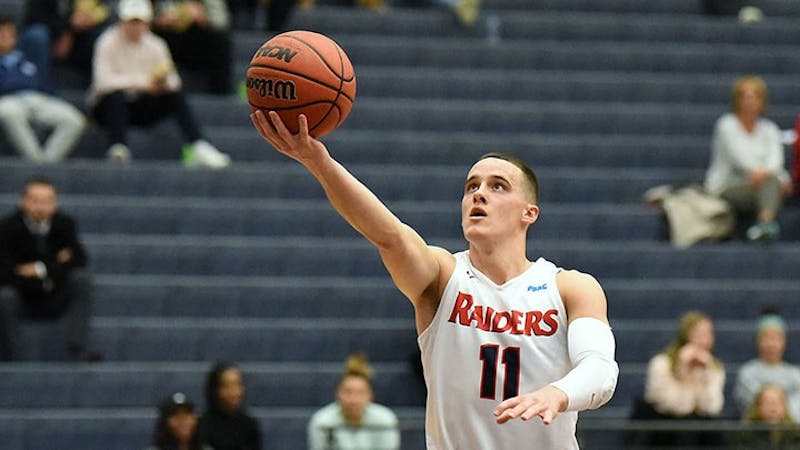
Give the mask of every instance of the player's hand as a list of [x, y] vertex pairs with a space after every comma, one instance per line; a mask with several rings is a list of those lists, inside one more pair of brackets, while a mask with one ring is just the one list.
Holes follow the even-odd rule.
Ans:
[[536, 416], [540, 417], [545, 425], [549, 425], [559, 413], [565, 410], [568, 404], [568, 397], [563, 391], [550, 385], [533, 392], [517, 396], [506, 400], [499, 404], [494, 411], [497, 423], [502, 424], [512, 419], [519, 418], [525, 421]]
[[286, 127], [276, 112], [270, 111], [268, 117], [262, 110], [257, 110], [250, 115], [254, 125], [259, 132], [275, 149], [305, 165], [320, 156], [327, 153], [325, 146], [319, 141], [310, 135], [306, 116], [302, 114], [298, 116], [299, 132], [293, 135]]

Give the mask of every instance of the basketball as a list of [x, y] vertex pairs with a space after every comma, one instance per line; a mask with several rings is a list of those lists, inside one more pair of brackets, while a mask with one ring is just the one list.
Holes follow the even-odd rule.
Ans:
[[248, 101], [252, 110], [275, 111], [293, 134], [299, 131], [298, 116], [304, 113], [308, 120], [309, 134], [316, 138], [324, 136], [342, 124], [352, 109], [356, 93], [356, 82], [354, 70], [348, 56], [336, 42], [324, 35], [308, 31], [290, 31], [275, 36], [260, 46], [252, 58], [246, 73], [246, 89]]

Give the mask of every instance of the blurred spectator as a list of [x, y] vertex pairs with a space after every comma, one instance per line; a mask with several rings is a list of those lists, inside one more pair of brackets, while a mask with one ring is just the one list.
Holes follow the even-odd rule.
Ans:
[[[647, 371], [644, 397], [634, 402], [631, 420], [655, 420], [706, 419], [718, 416], [723, 409], [725, 373], [722, 363], [713, 355], [714, 333], [712, 321], [705, 314], [695, 311], [689, 311], [680, 318], [676, 339], [663, 351], [650, 360]], [[630, 446], [716, 446], [722, 442], [722, 436], [715, 432], [694, 432], [649, 431], [627, 433], [626, 444]]]
[[645, 393], [645, 400], [649, 403], [661, 414], [678, 417], [699, 416], [718, 416], [722, 410], [724, 403], [724, 391], [725, 371], [721, 362], [713, 355], [714, 339], [714, 330], [712, 322], [705, 314], [695, 311], [689, 311], [681, 317], [675, 341], [662, 352], [652, 358], [648, 365]]
[[787, 407], [786, 392], [778, 385], [765, 384], [757, 393], [752, 405], [744, 418], [745, 424], [757, 426], [749, 429], [745, 428], [738, 436], [737, 443], [747, 449], [793, 449], [800, 448], [800, 430]]
[[217, 94], [232, 94], [232, 43], [229, 31], [230, 27], [230, 14], [225, 0], [154, 0], [156, 14], [153, 23], [153, 31], [166, 40], [174, 59], [179, 66], [203, 72], [207, 82], [207, 92]]
[[181, 88], [181, 80], [175, 68], [168, 48], [165, 42], [148, 29], [153, 16], [152, 6], [149, 0], [120, 0], [118, 13], [120, 22], [106, 30], [98, 40], [95, 52], [93, 78], [87, 101], [97, 122], [105, 128], [109, 135], [108, 159], [126, 161], [132, 157], [127, 144], [127, 125], [151, 125], [167, 117], [176, 118], [184, 138], [192, 146], [184, 155], [184, 162], [188, 165], [199, 165], [217, 169], [227, 167], [231, 158], [203, 139], [198, 125], [186, 101]]
[[159, 416], [155, 425], [152, 445], [145, 450], [215, 450], [200, 440], [197, 427], [198, 419], [195, 410], [195, 405], [182, 393], [178, 392], [164, 399], [159, 406]]
[[83, 247], [78, 239], [75, 221], [69, 216], [59, 211], [56, 190], [52, 183], [44, 179], [34, 178], [26, 183], [18, 210], [0, 222], [0, 343], [5, 351], [5, 359], [16, 360], [22, 357], [24, 352], [19, 333], [19, 317], [42, 320], [63, 317], [65, 323], [66, 345], [71, 359], [75, 361], [98, 360], [99, 355], [88, 350], [89, 324], [93, 306], [93, 280], [87, 269], [87, 258]]
[[345, 369], [336, 391], [336, 401], [320, 409], [312, 416], [308, 428], [309, 450], [396, 450], [400, 448], [400, 436], [397, 417], [389, 408], [373, 402], [373, 394], [371, 382], [372, 370], [368, 365], [366, 357], [362, 354], [353, 354], [347, 360]]
[[[36, 162], [57, 162], [63, 159], [72, 149], [84, 130], [86, 120], [81, 112], [68, 102], [49, 93], [43, 84], [39, 67], [26, 56], [17, 46], [17, 38], [16, 25], [10, 17], [0, 16], [0, 123], [12, 147], [26, 159]], [[52, 129], [43, 146], [40, 142], [33, 125], [42, 125]]]
[[783, 359], [786, 348], [786, 324], [782, 317], [773, 309], [767, 309], [757, 321], [756, 330], [756, 345], [758, 357], [745, 363], [738, 371], [734, 389], [734, 396], [740, 411], [744, 412], [749, 410], [757, 392], [767, 383], [781, 387], [788, 397], [789, 407], [793, 417], [800, 417], [800, 367], [787, 363]]
[[210, 445], [216, 450], [261, 450], [261, 436], [258, 422], [246, 412], [243, 406], [243, 401], [245, 390], [242, 374], [236, 366], [226, 363], [217, 363], [207, 375], [205, 392], [207, 409], [200, 419], [199, 432], [202, 440]]
[[52, 88], [51, 71], [51, 60], [68, 65], [77, 69], [87, 78], [91, 72], [93, 49], [96, 39], [114, 20], [109, 7], [104, 0], [27, 0], [23, 17], [22, 47], [44, 74], [43, 81], [48, 88]]
[[780, 230], [776, 218], [785, 197], [791, 194], [793, 187], [784, 163], [785, 159], [780, 130], [774, 122], [762, 117], [767, 101], [767, 87], [762, 78], [755, 76], [746, 76], [738, 79], [733, 85], [732, 98], [733, 112], [727, 113], [717, 120], [713, 134], [710, 164], [706, 174], [705, 185], [708, 191], [728, 201], [738, 213], [755, 213], [757, 222], [747, 229], [747, 238], [752, 241], [778, 239]]

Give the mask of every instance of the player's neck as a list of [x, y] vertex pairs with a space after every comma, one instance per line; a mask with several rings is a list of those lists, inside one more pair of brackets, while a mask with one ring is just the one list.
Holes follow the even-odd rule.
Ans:
[[485, 275], [497, 285], [501, 285], [521, 274], [530, 267], [531, 262], [527, 259], [524, 246], [509, 246], [505, 247], [489, 246], [485, 246], [470, 244], [470, 262], [476, 269]]

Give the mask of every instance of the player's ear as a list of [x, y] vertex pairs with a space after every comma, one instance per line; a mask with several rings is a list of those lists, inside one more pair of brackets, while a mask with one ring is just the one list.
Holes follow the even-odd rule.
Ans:
[[523, 211], [522, 217], [523, 221], [529, 224], [533, 224], [538, 219], [540, 210], [538, 206], [534, 204], [528, 204]]

